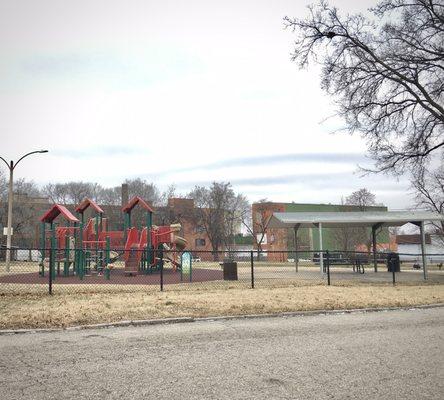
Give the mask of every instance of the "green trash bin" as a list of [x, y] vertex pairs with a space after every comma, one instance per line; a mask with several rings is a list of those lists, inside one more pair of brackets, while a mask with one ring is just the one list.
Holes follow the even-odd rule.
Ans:
[[222, 263], [223, 269], [223, 279], [226, 280], [238, 280], [237, 262], [235, 262], [231, 260], [224, 260], [223, 265]]
[[398, 254], [396, 253], [388, 253], [387, 258], [387, 268], [388, 272], [400, 272], [400, 259]]

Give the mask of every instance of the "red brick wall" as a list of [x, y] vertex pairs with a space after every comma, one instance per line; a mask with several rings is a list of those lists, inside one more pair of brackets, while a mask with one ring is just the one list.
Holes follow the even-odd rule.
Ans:
[[[272, 203], [268, 202], [266, 203], [255, 203], [252, 205], [253, 221], [253, 229], [255, 236], [261, 233], [261, 229], [260, 222], [258, 222], [258, 218], [266, 221], [275, 212], [285, 212], [285, 204], [281, 203]], [[288, 238], [286, 229], [274, 229], [266, 228], [267, 244], [262, 244], [262, 249], [266, 251], [276, 251], [287, 250], [287, 244]], [[286, 261], [288, 257], [287, 253], [273, 253], [269, 252], [267, 258], [271, 261]]]
[[[212, 249], [210, 241], [204, 229], [198, 230], [198, 226], [195, 224], [193, 216], [194, 212], [194, 199], [176, 198], [170, 198], [168, 201], [168, 206], [172, 211], [182, 225], [181, 235], [188, 241], [187, 250], [192, 251], [194, 250], [199, 251], [211, 251]], [[196, 246], [196, 239], [205, 239], [205, 246]], [[211, 254], [209, 254], [209, 259], [211, 259]], [[205, 258], [201, 255], [200, 255], [203, 260]]]

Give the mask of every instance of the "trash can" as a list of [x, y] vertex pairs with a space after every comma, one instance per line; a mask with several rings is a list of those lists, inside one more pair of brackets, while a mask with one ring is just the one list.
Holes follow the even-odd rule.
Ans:
[[223, 267], [223, 279], [226, 280], [238, 280], [237, 266], [237, 262], [235, 262], [231, 260], [224, 260], [222, 265]]
[[388, 272], [400, 272], [400, 262], [399, 255], [396, 253], [388, 253], [387, 256], [387, 268]]

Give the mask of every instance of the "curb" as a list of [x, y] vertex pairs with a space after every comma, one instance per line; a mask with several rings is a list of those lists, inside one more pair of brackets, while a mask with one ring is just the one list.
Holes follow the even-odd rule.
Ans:
[[334, 315], [358, 313], [384, 312], [389, 311], [398, 311], [403, 310], [407, 311], [421, 309], [441, 308], [444, 307], [444, 303], [436, 303], [436, 304], [404, 306], [399, 307], [366, 308], [335, 310], [322, 310], [302, 311], [275, 313], [255, 314], [224, 316], [202, 317], [185, 317], [158, 319], [136, 320], [128, 320], [111, 323], [104, 323], [73, 326], [64, 328], [38, 328], [7, 330], [0, 330], [0, 336], [5, 335], [25, 334], [34, 333], [44, 333], [68, 331], [75, 331], [95, 329], [102, 329], [118, 327], [133, 327], [140, 326], [161, 325], [198, 322], [238, 320], [247, 319], [282, 318], [291, 317], [304, 317], [320, 315]]

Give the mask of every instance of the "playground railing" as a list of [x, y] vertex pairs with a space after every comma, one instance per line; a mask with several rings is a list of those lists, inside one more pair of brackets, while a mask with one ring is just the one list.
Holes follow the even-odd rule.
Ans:
[[444, 254], [427, 254], [424, 261], [420, 254], [379, 253], [328, 250], [320, 251], [268, 251], [228, 249], [221, 251], [208, 251], [196, 250], [176, 251], [170, 248], [148, 249], [141, 250], [117, 248], [111, 249], [98, 246], [91, 246], [81, 249], [47, 248], [43, 249], [13, 248], [10, 265], [6, 265], [4, 248], [0, 253], [0, 294], [85, 293], [109, 292], [114, 293], [141, 291], [146, 292], [188, 290], [247, 289], [273, 287], [294, 287], [318, 285], [383, 285], [429, 283], [434, 284], [444, 284]]

